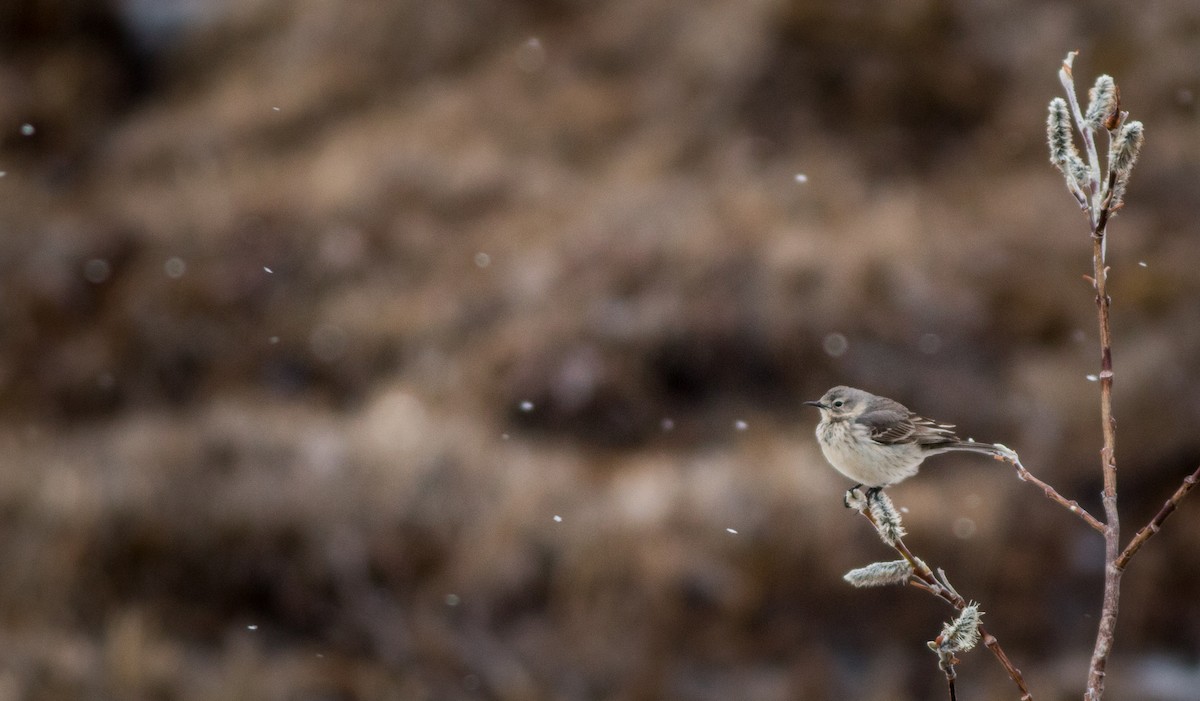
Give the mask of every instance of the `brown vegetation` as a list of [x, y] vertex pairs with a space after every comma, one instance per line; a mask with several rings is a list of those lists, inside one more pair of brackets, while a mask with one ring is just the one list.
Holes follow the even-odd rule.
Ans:
[[[841, 503], [845, 483], [820, 459], [801, 400], [842, 382], [870, 389], [1018, 450], [1029, 468], [1098, 514], [1096, 357], [1085, 228], [1046, 159], [1043, 124], [1062, 54], [1077, 47], [1086, 73], [1112, 72], [1150, 134], [1125, 208], [1109, 227], [1122, 499], [1127, 524], [1145, 523], [1200, 458], [1200, 330], [1195, 213], [1200, 206], [1195, 22], [1190, 4], [1077, 8], [1063, 4], [847, 3], [521, 0], [164, 2], [164, 25], [130, 24], [140, 4], [20, 0], [0, 10], [0, 435], [0, 699], [925, 699], [943, 692], [927, 649], [947, 611], [902, 591], [862, 596], [840, 575], [886, 554]], [[1081, 687], [1101, 589], [1101, 538], [992, 461], [946, 457], [894, 491], [913, 544], [987, 604], [988, 623], [1042, 698]], [[1128, 574], [1109, 686], [1112, 698], [1188, 699], [1200, 641], [1200, 511], [1187, 502]], [[976, 650], [959, 670], [964, 699], [1011, 694], [1009, 680]]]

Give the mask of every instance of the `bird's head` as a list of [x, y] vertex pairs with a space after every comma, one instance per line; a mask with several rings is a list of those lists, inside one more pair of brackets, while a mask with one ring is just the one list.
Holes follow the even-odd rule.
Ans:
[[822, 417], [834, 420], [856, 416], [864, 411], [868, 395], [863, 391], [844, 386], [837, 386], [827, 391], [819, 400], [811, 401], [805, 401], [804, 404], [816, 407], [821, 411]]

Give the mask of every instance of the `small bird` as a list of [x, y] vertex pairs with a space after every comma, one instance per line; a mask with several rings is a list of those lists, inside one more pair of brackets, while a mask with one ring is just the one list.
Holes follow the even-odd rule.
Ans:
[[826, 459], [838, 471], [858, 483], [853, 489], [864, 486], [868, 487], [868, 497], [873, 496], [885, 487], [895, 484], [916, 474], [921, 463], [929, 456], [952, 451], [967, 451], [998, 457], [1004, 453], [995, 445], [962, 440], [952, 431], [953, 425], [943, 424], [918, 416], [897, 401], [842, 385], [828, 390], [819, 400], [803, 402], [820, 409], [821, 418], [816, 429], [816, 437]]

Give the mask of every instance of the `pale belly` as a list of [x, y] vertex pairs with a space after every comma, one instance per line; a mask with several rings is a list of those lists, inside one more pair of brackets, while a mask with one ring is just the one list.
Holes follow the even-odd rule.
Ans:
[[824, 456], [833, 467], [848, 478], [868, 487], [882, 487], [897, 483], [915, 474], [926, 454], [917, 445], [882, 445], [864, 438], [856, 440], [847, 424], [821, 424], [817, 426], [817, 436]]

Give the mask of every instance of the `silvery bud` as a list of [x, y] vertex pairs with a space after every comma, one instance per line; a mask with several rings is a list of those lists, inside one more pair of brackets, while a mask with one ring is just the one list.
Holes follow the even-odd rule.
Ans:
[[939, 637], [939, 646], [947, 648], [954, 652], [971, 650], [978, 643], [980, 636], [978, 629], [983, 612], [980, 611], [977, 603], [972, 602], [962, 609], [958, 617], [952, 621], [945, 624]]
[[868, 587], [899, 585], [906, 584], [913, 573], [913, 567], [905, 560], [884, 562], [877, 562], [861, 568], [857, 568], [846, 573], [843, 578], [847, 582], [853, 586], [861, 588]]
[[1110, 147], [1110, 168], [1119, 174], [1131, 170], [1137, 159], [1144, 140], [1144, 130], [1141, 121], [1133, 121], [1124, 125]]
[[870, 513], [874, 520], [877, 530], [883, 541], [889, 545], [893, 545], [905, 535], [900, 516], [889, 497], [882, 492], [878, 492], [869, 501]]
[[1065, 173], [1067, 166], [1073, 158], [1079, 160], [1079, 155], [1072, 138], [1070, 116], [1066, 102], [1061, 98], [1053, 98], [1049, 104], [1049, 115], [1047, 121], [1047, 134], [1050, 151], [1050, 162]]
[[1092, 129], [1114, 129], [1117, 123], [1115, 118], [1119, 107], [1119, 92], [1113, 78], [1108, 75], [1101, 75], [1097, 79], [1093, 88], [1089, 90], [1090, 102], [1085, 117], [1085, 121]]

